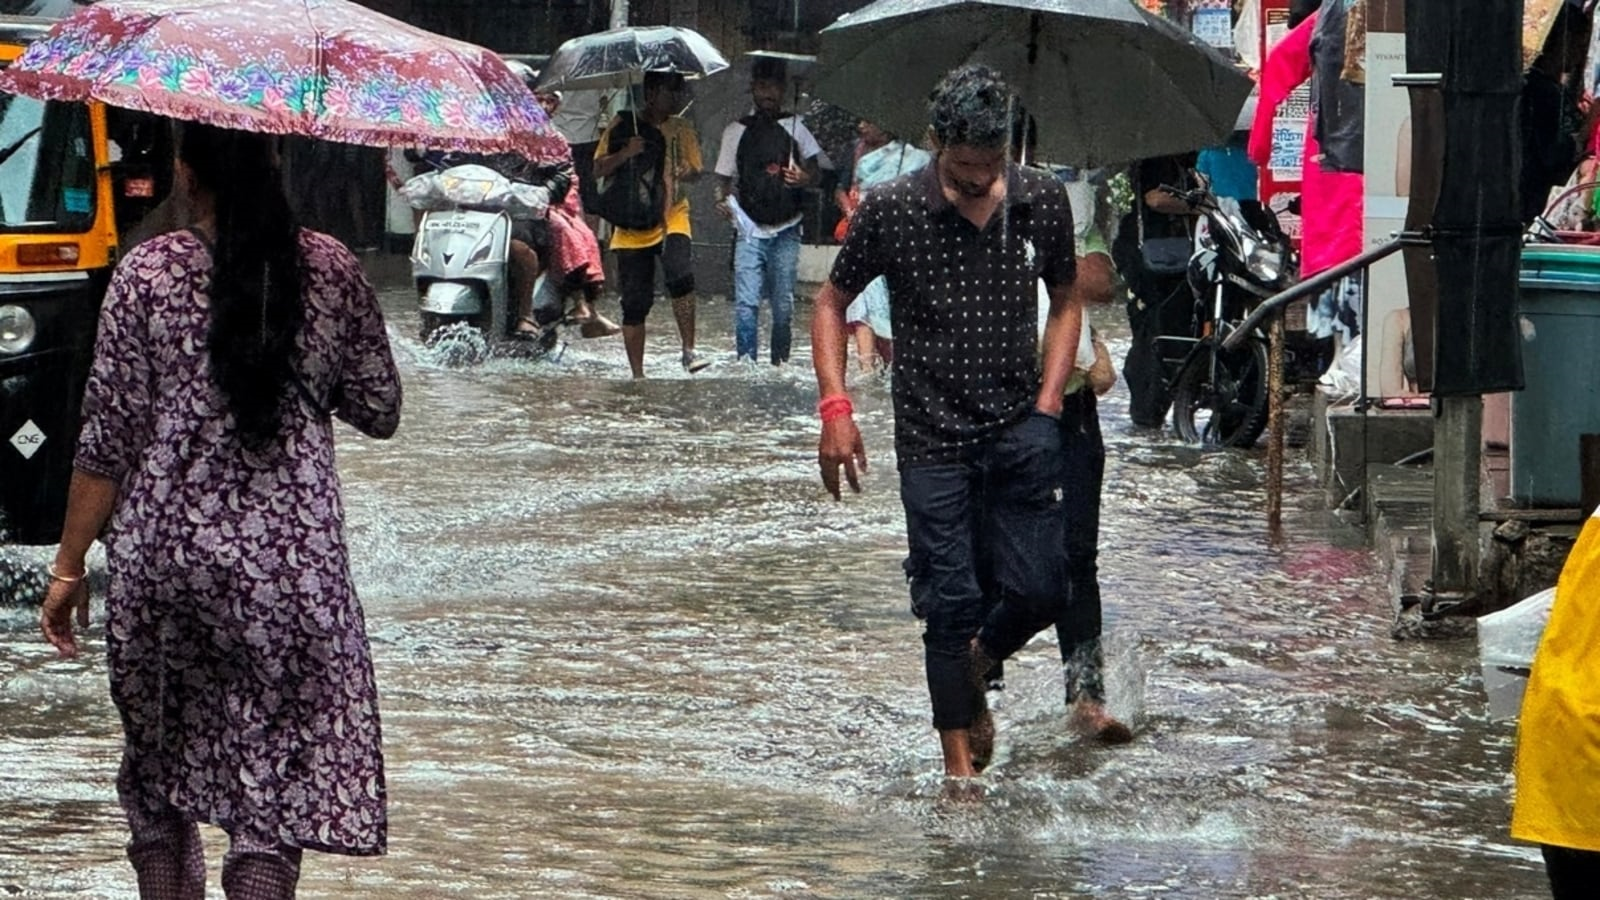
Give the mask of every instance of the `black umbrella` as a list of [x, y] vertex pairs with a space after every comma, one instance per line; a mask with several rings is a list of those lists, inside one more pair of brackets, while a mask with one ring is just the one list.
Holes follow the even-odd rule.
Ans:
[[927, 95], [946, 72], [968, 62], [987, 63], [1003, 73], [1038, 122], [1039, 156], [1054, 162], [1099, 165], [1182, 152], [1222, 143], [1234, 128], [1237, 115], [1252, 87], [1251, 81], [1218, 52], [1173, 23], [1145, 12], [1128, 0], [880, 0], [824, 28], [813, 93], [899, 134], [916, 135], [927, 129]]

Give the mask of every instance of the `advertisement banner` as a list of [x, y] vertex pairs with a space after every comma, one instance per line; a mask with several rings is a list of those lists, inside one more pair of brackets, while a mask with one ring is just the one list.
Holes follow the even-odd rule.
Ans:
[[1220, 50], [1231, 52], [1234, 48], [1232, 5], [1228, 0], [1195, 0], [1191, 7], [1190, 30], [1197, 38]]
[[[1412, 189], [1412, 127], [1410, 97], [1406, 88], [1394, 86], [1394, 76], [1406, 73], [1406, 47], [1401, 0], [1368, 0], [1365, 56], [1365, 212], [1364, 237], [1367, 250], [1387, 242], [1405, 228]], [[1393, 255], [1371, 267], [1368, 274], [1366, 315], [1367, 329], [1365, 362], [1368, 395], [1393, 406], [1410, 405], [1425, 395], [1419, 373], [1417, 348], [1412, 336], [1407, 267], [1401, 254]]]

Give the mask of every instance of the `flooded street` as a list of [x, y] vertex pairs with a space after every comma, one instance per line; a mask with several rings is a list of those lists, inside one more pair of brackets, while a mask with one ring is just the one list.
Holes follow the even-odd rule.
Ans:
[[[407, 393], [400, 435], [383, 444], [342, 429], [340, 451], [355, 578], [368, 615], [382, 703], [391, 805], [390, 856], [368, 861], [307, 854], [300, 896], [409, 898], [1106, 897], [1512, 898], [1548, 896], [1538, 852], [1507, 839], [1511, 727], [1487, 721], [1471, 643], [1399, 644], [1389, 640], [1386, 589], [1357, 533], [1330, 525], [1298, 464], [1282, 549], [1265, 545], [1262, 455], [1197, 454], [1169, 437], [1130, 433], [1122, 385], [1101, 406], [1110, 448], [1101, 554], [1114, 708], [1140, 721], [1135, 743], [1115, 750], [1086, 745], [1068, 732], [1053, 633], [1042, 636], [1009, 666], [999, 755], [981, 805], [941, 802], [938, 747], [930, 725], [918, 623], [909, 615], [900, 564], [906, 543], [894, 472], [888, 383], [872, 377], [857, 385], [857, 407], [872, 464], [864, 495], [833, 504], [817, 481], [815, 391], [804, 334], [786, 371], [732, 363], [732, 308], [720, 298], [701, 302], [702, 344], [718, 365], [693, 379], [680, 371], [669, 308], [653, 312], [647, 383], [629, 382], [620, 342], [573, 343], [558, 361], [496, 361], [466, 370], [441, 367], [415, 341], [416, 317], [404, 288], [384, 295]], [[83, 659], [59, 663], [38, 636], [34, 610], [5, 605], [0, 622], [0, 897], [128, 897], [134, 890], [113, 786], [121, 733], [106, 690], [102, 630], [93, 628]], [[1117, 334], [1118, 309], [1096, 313]], [[206, 830], [214, 862], [224, 840]]]

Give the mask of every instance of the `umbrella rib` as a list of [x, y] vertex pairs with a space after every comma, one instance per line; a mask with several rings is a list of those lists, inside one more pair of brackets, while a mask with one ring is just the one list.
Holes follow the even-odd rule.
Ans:
[[326, 95], [328, 76], [326, 69], [326, 55], [324, 51], [324, 37], [311, 14], [309, 0], [302, 0], [302, 6], [305, 12], [307, 24], [312, 37], [312, 82], [313, 96], [308, 102], [304, 114], [308, 116], [308, 124], [313, 132], [326, 107]]

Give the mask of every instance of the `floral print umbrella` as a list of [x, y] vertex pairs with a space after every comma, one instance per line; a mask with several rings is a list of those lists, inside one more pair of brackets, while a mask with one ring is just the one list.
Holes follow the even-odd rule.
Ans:
[[248, 131], [299, 135], [355, 144], [519, 153], [540, 162], [566, 158], [570, 151], [520, 78], [493, 52], [408, 25], [347, 0], [103, 0], [62, 20], [0, 75], [0, 90], [50, 100], [95, 101], [181, 119]]

